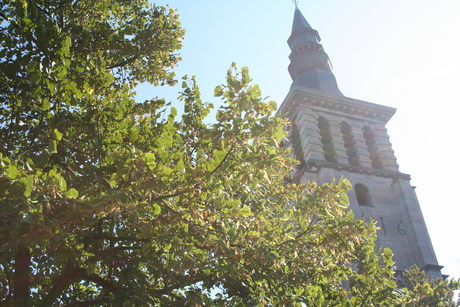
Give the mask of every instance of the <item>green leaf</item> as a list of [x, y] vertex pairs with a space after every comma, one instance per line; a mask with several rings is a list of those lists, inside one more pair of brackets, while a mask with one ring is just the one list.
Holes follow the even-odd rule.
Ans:
[[32, 175], [27, 175], [27, 178], [25, 184], [25, 188], [24, 195], [25, 197], [29, 197], [30, 196], [32, 191], [34, 187], [34, 176]]
[[263, 170], [263, 175], [265, 179], [268, 183], [271, 183], [271, 181], [269, 177], [267, 172], [265, 171], [267, 170]]
[[157, 204], [153, 204], [152, 207], [154, 216], [155, 215], [159, 215], [161, 212], [161, 206]]
[[30, 82], [33, 84], [39, 83], [41, 80], [41, 76], [40, 72], [36, 70], [31, 73]]
[[153, 153], [149, 152], [147, 153], [145, 153], [144, 158], [145, 156], [146, 160], [151, 161], [155, 161], [156, 159], [155, 155]]
[[248, 217], [253, 215], [249, 207], [248, 206], [244, 206], [240, 211], [241, 213], [244, 217]]
[[277, 109], [277, 105], [276, 101], [269, 101], [270, 110], [272, 111], [276, 111]]
[[277, 130], [275, 134], [274, 133], [274, 138], [278, 141], [282, 140], [286, 135], [286, 133], [283, 128], [283, 127], [279, 126]]
[[114, 187], [118, 185], [118, 184], [117, 180], [113, 179], [112, 178], [109, 182], [110, 187]]
[[189, 225], [188, 223], [180, 222], [179, 225], [180, 229], [185, 233], [187, 233], [189, 230]]
[[255, 84], [253, 85], [252, 86], [250, 90], [251, 96], [251, 97], [255, 98], [259, 98], [262, 95], [259, 85]]
[[39, 98], [41, 94], [42, 90], [41, 86], [37, 86], [34, 91], [32, 95], [35, 98]]
[[249, 70], [248, 67], [242, 67], [241, 71], [242, 73], [242, 78], [243, 82], [248, 83], [251, 81], [249, 74]]
[[49, 89], [50, 92], [54, 92], [55, 86], [55, 84], [51, 82], [48, 80], [47, 80], [46, 84], [48, 89]]
[[223, 95], [223, 91], [222, 86], [216, 86], [214, 90], [214, 95], [215, 97], [219, 97]]
[[226, 152], [224, 151], [216, 150], [213, 152], [214, 156], [213, 161], [212, 161], [215, 165], [216, 166], [222, 162], [226, 155]]
[[393, 263], [392, 256], [393, 258], [393, 253], [391, 249], [389, 248], [384, 248], [384, 252], [383, 255], [384, 259], [384, 263], [387, 265], [392, 265]]
[[225, 120], [226, 118], [225, 113], [226, 115], [226, 113], [220, 110], [219, 109], [216, 113], [216, 118], [218, 122], [221, 122]]
[[17, 167], [11, 164], [10, 164], [7, 169], [7, 174], [10, 179], [16, 179], [19, 173]]
[[67, 197], [72, 198], [78, 198], [79, 194], [77, 190], [73, 188], [70, 189], [65, 193]]
[[67, 183], [65, 179], [62, 176], [58, 175], [57, 176], [59, 189], [62, 191], [66, 190], [67, 188]]
[[53, 139], [50, 139], [49, 142], [49, 152], [52, 153], [57, 153], [57, 141]]
[[42, 111], [46, 111], [50, 109], [50, 101], [47, 99], [43, 99], [42, 104]]
[[138, 134], [139, 134], [137, 129], [134, 127], [130, 130], [129, 137], [130, 142], [135, 142], [138, 138]]
[[346, 192], [344, 192], [340, 194], [340, 203], [345, 205], [349, 204], [349, 200], [348, 196]]
[[171, 175], [172, 173], [172, 169], [168, 167], [165, 167], [163, 171], [163, 174], [167, 176]]
[[62, 133], [57, 130], [59, 129], [54, 129], [53, 133], [53, 137], [54, 136], [56, 140], [60, 141], [62, 139], [63, 135]]

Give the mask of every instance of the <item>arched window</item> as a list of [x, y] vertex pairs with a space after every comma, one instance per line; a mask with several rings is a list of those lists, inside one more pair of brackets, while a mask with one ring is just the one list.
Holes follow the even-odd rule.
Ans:
[[329, 123], [324, 117], [319, 117], [318, 119], [318, 123], [319, 133], [321, 137], [322, 146], [324, 154], [324, 157], [326, 161], [336, 163], [336, 156], [332, 138]]
[[370, 128], [366, 126], [363, 129], [363, 135], [366, 141], [367, 148], [370, 156], [369, 156], [372, 163], [372, 167], [376, 169], [382, 169], [383, 165], [382, 164], [380, 153], [378, 152], [378, 148], [376, 144], [377, 142], [374, 134]]
[[343, 138], [344, 144], [348, 158], [348, 161], [350, 165], [359, 166], [360, 162], [359, 161], [358, 151], [356, 147], [356, 142], [355, 142], [353, 133], [351, 127], [348, 123], [344, 121], [344, 122], [341, 123], [341, 131]]
[[355, 185], [355, 191], [358, 202], [359, 205], [368, 206], [372, 206], [372, 203], [370, 194], [368, 188], [362, 184], [359, 183]]

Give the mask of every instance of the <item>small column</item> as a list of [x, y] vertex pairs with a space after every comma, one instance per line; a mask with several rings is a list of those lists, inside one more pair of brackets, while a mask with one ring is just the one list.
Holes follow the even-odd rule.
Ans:
[[320, 160], [324, 160], [324, 156], [322, 147], [321, 138], [319, 131], [317, 120], [311, 109], [303, 106], [299, 110], [299, 115], [296, 119], [296, 124], [299, 130], [299, 136], [304, 158], [306, 162], [311, 159]]
[[342, 164], [349, 165], [348, 156], [346, 150], [346, 149], [341, 131], [341, 127], [340, 125], [342, 121], [341, 121], [340, 117], [332, 115], [333, 116], [329, 115], [329, 116], [324, 118], [329, 119], [329, 123], [331, 134], [333, 141], [334, 147], [336, 154], [337, 163]]
[[379, 151], [381, 154], [381, 159], [383, 163], [384, 169], [395, 172], [399, 172], [399, 166], [396, 159], [389, 137], [387, 130], [384, 124], [376, 123], [374, 132], [378, 145]]
[[363, 129], [362, 122], [357, 123], [353, 121], [354, 122], [350, 123], [352, 132], [354, 136], [354, 138], [358, 152], [359, 157], [361, 166], [363, 167], [372, 168], [372, 163], [369, 157], [368, 146], [367, 148], [366, 141], [363, 135]]

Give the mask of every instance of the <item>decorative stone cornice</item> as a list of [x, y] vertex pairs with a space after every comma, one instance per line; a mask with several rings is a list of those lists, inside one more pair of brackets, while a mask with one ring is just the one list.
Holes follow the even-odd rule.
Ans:
[[320, 52], [324, 52], [323, 46], [320, 44], [309, 43], [307, 44], [301, 45], [295, 48], [291, 53], [289, 57], [291, 59], [296, 54], [306, 50], [314, 50]]
[[437, 264], [426, 264], [423, 268], [424, 271], [439, 271], [443, 268], [445, 267], [443, 266], [441, 266]]
[[282, 116], [292, 118], [292, 117], [301, 105], [307, 105], [315, 109], [327, 112], [354, 117], [361, 119], [365, 118], [366, 120], [377, 121], [386, 124], [396, 112], [397, 109], [364, 101], [341, 96], [333, 95], [312, 89], [298, 86], [293, 86], [285, 99], [281, 105], [278, 112]]
[[305, 172], [314, 173], [318, 173], [319, 169], [323, 167], [340, 171], [348, 171], [354, 173], [359, 173], [363, 174], [389, 178], [399, 178], [407, 180], [411, 179], [410, 175], [404, 173], [370, 168], [345, 164], [334, 163], [315, 159], [311, 159], [306, 162], [302, 168], [296, 171], [293, 177], [293, 181], [299, 181]]

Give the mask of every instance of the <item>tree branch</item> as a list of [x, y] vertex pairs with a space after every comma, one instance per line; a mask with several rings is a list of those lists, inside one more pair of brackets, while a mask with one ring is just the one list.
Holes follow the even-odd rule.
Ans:
[[118, 242], [120, 241], [139, 242], [149, 242], [152, 240], [150, 239], [138, 239], [135, 237], [120, 237], [112, 236], [102, 233], [93, 233], [95, 234], [90, 234], [90, 238], [96, 240], [105, 240]]
[[287, 240], [283, 242], [278, 244], [278, 246], [284, 245], [288, 243], [294, 242], [301, 237], [307, 234], [308, 233], [316, 218], [316, 216], [313, 216], [306, 230], [301, 233], [297, 235], [296, 235], [294, 239]]
[[0, 17], [1, 17], [6, 21], [8, 21], [8, 17], [2, 12], [0, 10]]
[[53, 304], [69, 286], [73, 280], [77, 275], [72, 262], [70, 258], [69, 258], [66, 263], [59, 278], [58, 278], [50, 291], [43, 301], [40, 307], [51, 307]]
[[160, 201], [165, 199], [174, 197], [183, 195], [183, 194], [187, 192], [186, 191], [182, 191], [168, 195], [161, 196], [154, 198], [150, 199], [153, 201]]
[[97, 284], [107, 290], [113, 293], [117, 292], [120, 289], [115, 285], [110, 282], [111, 281], [106, 280], [94, 273], [88, 274], [87, 273], [86, 269], [82, 268], [77, 268], [76, 271], [79, 277], [80, 277], [85, 280], [91, 281]]
[[30, 276], [31, 273], [30, 270], [31, 254], [27, 246], [18, 251], [15, 257], [14, 271], [13, 292], [13, 306], [18, 307], [29, 306], [29, 288], [31, 279]]
[[[133, 297], [135, 297], [135, 294], [132, 287], [129, 279], [127, 275], [125, 270], [121, 270], [122, 273], [125, 278], [126, 281]], [[112, 241], [111, 244], [111, 248], [112, 248], [115, 255], [115, 257], [119, 267], [121, 267], [121, 265], [119, 257], [117, 252], [114, 248], [114, 245]], [[138, 306], [137, 299], [135, 302], [136, 306]]]
[[99, 305], [110, 298], [106, 296], [104, 296], [102, 297], [91, 300], [85, 301], [81, 301], [74, 303], [64, 305], [63, 307], [71, 307], [80, 306], [84, 307], [89, 306], [97, 306], [95, 305], [101, 306]]
[[233, 145], [232, 145], [229, 150], [226, 154], [225, 156], [219, 164], [211, 173], [212, 176], [222, 165], [227, 159], [231, 153], [234, 147]]
[[133, 62], [139, 58], [139, 56], [137, 55], [119, 63], [115, 64], [111, 66], [108, 66], [107, 69], [112, 69], [124, 66]]

